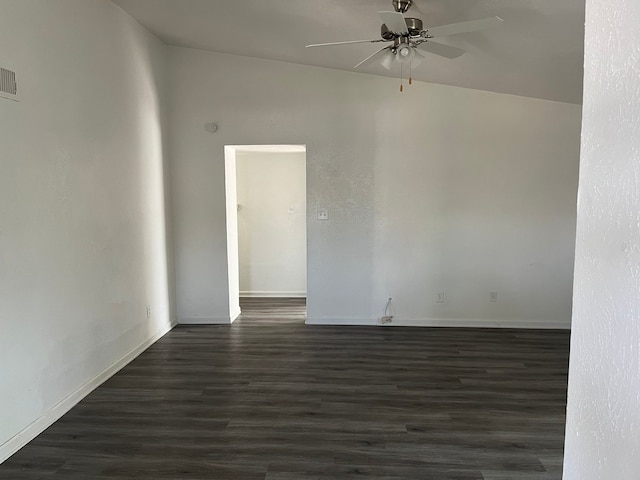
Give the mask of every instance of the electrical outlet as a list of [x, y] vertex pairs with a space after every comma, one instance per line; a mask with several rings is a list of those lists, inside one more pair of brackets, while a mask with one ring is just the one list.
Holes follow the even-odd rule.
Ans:
[[392, 323], [393, 316], [383, 316], [381, 319], [381, 324], [385, 324]]
[[317, 211], [317, 220], [328, 220], [329, 216], [328, 209], [324, 208], [318, 208]]
[[149, 305], [147, 305], [146, 310], [146, 317], [148, 320], [151, 316], [151, 306]]
[[489, 293], [489, 300], [492, 304], [493, 303], [497, 302], [498, 298], [498, 293], [497, 291], [493, 291]]
[[440, 292], [436, 292], [436, 303], [444, 303], [445, 301], [445, 292], [443, 291], [438, 291]]

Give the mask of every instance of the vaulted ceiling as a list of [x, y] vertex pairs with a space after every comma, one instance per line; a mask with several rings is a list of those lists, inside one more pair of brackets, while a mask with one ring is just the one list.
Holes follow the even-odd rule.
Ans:
[[[467, 53], [452, 61], [426, 52], [427, 60], [412, 72], [415, 80], [580, 104], [582, 99], [584, 18], [585, 0], [416, 0], [406, 16], [421, 18], [426, 27], [496, 16], [505, 20], [499, 28], [438, 38], [439, 42], [465, 49]], [[380, 48], [381, 44], [359, 44], [307, 49], [305, 45], [315, 43], [379, 38], [381, 21], [376, 12], [394, 10], [389, 0], [112, 0], [169, 45], [189, 47], [219, 52], [343, 70], [353, 70], [353, 66]], [[357, 70], [365, 73], [397, 77], [400, 73], [398, 65], [389, 72], [377, 63]]]

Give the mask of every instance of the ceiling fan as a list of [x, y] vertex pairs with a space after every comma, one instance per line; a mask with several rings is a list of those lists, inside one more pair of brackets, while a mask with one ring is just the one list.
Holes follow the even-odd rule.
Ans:
[[[378, 61], [382, 66], [389, 71], [395, 62], [409, 66], [410, 69], [419, 65], [425, 57], [421, 50], [426, 51], [450, 59], [454, 59], [466, 52], [462, 49], [436, 42], [431, 39], [438, 37], [482, 30], [500, 25], [503, 21], [499, 16], [451, 24], [424, 29], [422, 20], [403, 16], [413, 4], [413, 0], [391, 0], [395, 11], [382, 11], [378, 13], [383, 22], [381, 29], [381, 38], [370, 40], [360, 40], [325, 43], [307, 45], [306, 47], [317, 47], [366, 43], [391, 42], [353, 67], [358, 68]], [[411, 75], [408, 83], [412, 83]], [[404, 89], [401, 84], [400, 91]]]

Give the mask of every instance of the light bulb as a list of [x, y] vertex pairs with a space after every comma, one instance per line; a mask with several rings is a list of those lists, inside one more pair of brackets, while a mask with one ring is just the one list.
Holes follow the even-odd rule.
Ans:
[[414, 56], [414, 49], [409, 45], [405, 44], [401, 45], [397, 48], [397, 58], [400, 63], [409, 63]]

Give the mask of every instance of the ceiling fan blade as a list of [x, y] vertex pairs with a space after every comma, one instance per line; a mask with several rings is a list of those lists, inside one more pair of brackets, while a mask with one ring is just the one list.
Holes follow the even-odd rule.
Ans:
[[465, 50], [455, 47], [443, 44], [429, 40], [429, 41], [420, 44], [420, 48], [429, 52], [449, 59], [453, 59], [458, 57], [465, 53]]
[[373, 40], [364, 40], [348, 41], [336, 42], [326, 43], [314, 44], [306, 45], [306, 47], [304, 48], [315, 47], [329, 46], [340, 45], [354, 44], [367, 43], [374, 43], [383, 42], [386, 40], [380, 39], [377, 39]]
[[377, 12], [378, 13], [383, 22], [390, 31], [396, 34], [401, 35], [406, 35], [409, 33], [404, 17], [401, 13], [396, 12], [384, 11]]
[[376, 60], [379, 55], [386, 50], [388, 51], [390, 47], [384, 47], [366, 58], [362, 61], [353, 67], [356, 69], [359, 67], [368, 63], [372, 63], [375, 59]]
[[426, 30], [429, 35], [434, 37], [458, 34], [471, 32], [496, 27], [503, 23], [503, 19], [497, 16], [483, 19], [469, 21], [428, 28]]

